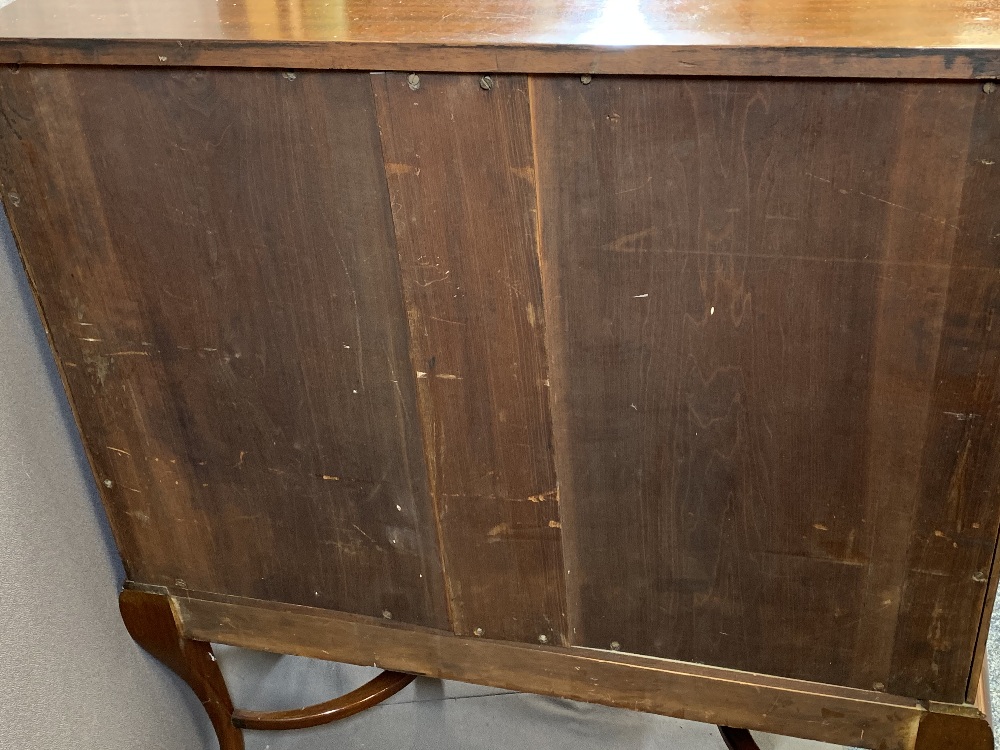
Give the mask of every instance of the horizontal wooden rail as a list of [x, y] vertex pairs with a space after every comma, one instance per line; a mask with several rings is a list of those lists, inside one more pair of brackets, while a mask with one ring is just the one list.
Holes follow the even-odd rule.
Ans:
[[1000, 77], [998, 54], [992, 49], [907, 48], [743, 47], [680, 45], [633, 45], [618, 47], [531, 44], [515, 45], [302, 41], [145, 39], [141, 40], [37, 39], [0, 38], [0, 64], [47, 65], [107, 65], [169, 67], [219, 67], [394, 71], [559, 74], [638, 75], [806, 77], [908, 79], [992, 79]]
[[780, 733], [839, 744], [883, 750], [929, 750], [931, 738], [943, 734], [962, 738], [968, 750], [992, 749], [990, 728], [975, 707], [924, 702], [888, 694], [630, 654], [575, 647], [540, 646], [460, 637], [441, 631], [299, 606], [282, 605], [188, 591], [174, 598], [186, 638], [350, 663], [621, 707], [720, 725]]

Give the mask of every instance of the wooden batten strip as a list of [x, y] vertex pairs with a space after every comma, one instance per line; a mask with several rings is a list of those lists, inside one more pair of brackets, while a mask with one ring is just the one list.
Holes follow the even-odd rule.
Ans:
[[297, 606], [278, 609], [248, 600], [215, 601], [176, 596], [185, 637], [278, 653], [285, 653], [537, 693], [711, 723], [731, 725], [877, 750], [912, 750], [921, 720], [930, 714], [920, 702], [884, 694], [628, 654], [610, 653], [591, 649], [538, 646], [459, 637], [439, 631]]

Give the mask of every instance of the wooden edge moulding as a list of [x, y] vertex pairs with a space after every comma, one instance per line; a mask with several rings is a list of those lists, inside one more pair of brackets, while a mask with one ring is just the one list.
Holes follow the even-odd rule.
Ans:
[[[269, 603], [130, 584], [119, 597], [123, 619], [136, 642], [182, 678], [200, 698], [219, 736], [221, 750], [242, 750], [241, 729], [277, 730], [314, 726], [350, 716], [395, 694], [417, 675], [566, 698], [719, 725], [724, 741], [733, 750], [757, 748], [748, 730], [770, 732], [874, 750], [992, 750], [992, 730], [981, 708], [912, 700], [884, 694], [620, 653], [502, 642], [410, 626], [387, 627], [382, 622], [305, 607], [279, 607]], [[364, 686], [340, 698], [311, 707], [268, 713], [234, 708], [210, 647], [213, 642], [242, 648], [381, 668], [385, 671]]]

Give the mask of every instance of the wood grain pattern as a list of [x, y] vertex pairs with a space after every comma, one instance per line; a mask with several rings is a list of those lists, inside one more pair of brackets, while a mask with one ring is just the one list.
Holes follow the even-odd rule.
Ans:
[[925, 433], [915, 517], [910, 535], [907, 565], [889, 689], [916, 695], [943, 695], [956, 702], [966, 695], [977, 678], [971, 656], [977, 646], [982, 614], [992, 609], [986, 599], [994, 561], [1000, 515], [1000, 431], [1000, 327], [995, 322], [1000, 312], [1000, 244], [995, 197], [1000, 189], [1000, 141], [997, 130], [1000, 119], [1000, 96], [976, 92], [972, 134], [963, 171], [965, 178], [954, 254], [946, 292], [941, 332], [934, 367], [934, 385]]
[[524, 77], [504, 76], [482, 81], [479, 76], [421, 75], [415, 91], [404, 74], [373, 75], [411, 332], [411, 351], [422, 415], [431, 489], [436, 498], [456, 632], [509, 640], [562, 642], [565, 622], [558, 496], [553, 463], [540, 281], [536, 248], [535, 195], [527, 82]]
[[[990, 221], [959, 206], [964, 191], [982, 194], [965, 175], [970, 127], [985, 141], [996, 138], [995, 121], [972, 113], [984, 94], [978, 86], [880, 83], [618, 80], [554, 78], [533, 80], [543, 233], [543, 275], [552, 372], [554, 422], [573, 642], [789, 676], [954, 701], [964, 698], [983, 594], [948, 594], [975, 572], [971, 560], [943, 559], [920, 593], [907, 593], [922, 566], [908, 549], [910, 528], [947, 525], [949, 513], [921, 473], [949, 465], [923, 451], [941, 441], [926, 424], [945, 412], [938, 340], [950, 325], [965, 338], [972, 382], [989, 383], [992, 345], [970, 335], [989, 313], [979, 297], [948, 292], [957, 274], [990, 279], [988, 256], [955, 255], [960, 271], [948, 270], [966, 217], [984, 232]], [[914, 609], [941, 599], [953, 603], [948, 626], [974, 639], [937, 648]], [[930, 647], [937, 661], [933, 683], [906, 678], [904, 664]], [[982, 498], [964, 521], [994, 541], [998, 523]], [[983, 413], [994, 404], [988, 387], [978, 393]], [[976, 320], [948, 314], [946, 298], [959, 308]], [[911, 673], [931, 674], [927, 661]], [[897, 627], [912, 627], [912, 643]], [[974, 403], [967, 391], [954, 400]]]
[[13, 225], [77, 410], [100, 489], [130, 576], [140, 580], [333, 608], [447, 628], [448, 623], [431, 506], [423, 463], [398, 268], [368, 75], [186, 71], [5, 69], [0, 74], [0, 176]]
[[126, 588], [119, 595], [119, 607], [122, 619], [131, 637], [146, 651], [188, 684], [200, 701], [214, 728], [221, 750], [246, 750], [242, 732], [232, 724], [233, 704], [223, 676], [219, 668], [210, 643], [186, 638], [181, 634], [181, 625], [176, 604], [167, 596]]
[[352, 0], [330, 4], [319, 0], [239, 0], [221, 5], [207, 0], [186, 0], [169, 8], [148, 0], [43, 0], [17, 0], [0, 11], [0, 28], [29, 39], [226, 39], [230, 40], [420, 42], [503, 45], [528, 43], [613, 45], [700, 44], [804, 47], [815, 46], [888, 48], [901, 47], [974, 47], [1000, 45], [1000, 21], [995, 0], [944, 3], [931, 0], [885, 0], [876, 6], [859, 0], [831, 0], [819, 7], [805, 0], [779, 2], [775, 0], [725, 1], [707, 5], [696, 0], [608, 3], [602, 0], [411, 0], [401, 3], [384, 0]]
[[993, 726], [992, 699], [990, 692], [988, 673], [985, 656], [982, 670], [981, 670], [973, 688], [972, 697], [965, 702], [972, 705], [983, 714], [992, 728]]
[[349, 0], [333, 3], [322, 0], [186, 0], [168, 5], [146, 0], [17, 0], [0, 10], [0, 62], [76, 64], [188, 65], [338, 68], [470, 72], [563, 73], [964, 78], [1000, 76], [1000, 7], [995, 0], [940, 2], [933, 0], [837, 0], [819, 5], [809, 1], [746, 0], [705, 3], [700, 0], [608, 2], [604, 0]]
[[[874, 561], [865, 571], [858, 633], [852, 677], [855, 685], [885, 684], [885, 675], [891, 672], [891, 648], [900, 614], [901, 583], [906, 574], [908, 544], [917, 510], [925, 425], [932, 406], [927, 394], [934, 388], [933, 363], [940, 337], [946, 296], [942, 265], [949, 263], [959, 230], [957, 223], [917, 219], [904, 208], [887, 213], [881, 254], [885, 261], [877, 280], [878, 306], [872, 340], [868, 453], [864, 493], [875, 500], [866, 517], [873, 530], [865, 557]], [[899, 141], [889, 173], [893, 201], [904, 207], [936, 206], [939, 216], [959, 216], [963, 180], [939, 178], [943, 169], [950, 173], [960, 170], [967, 151], [975, 98], [960, 86], [931, 89], [910, 86], [900, 99]], [[953, 164], [939, 158], [926, 158], [927, 153], [953, 156]]]
[[[932, 704], [931, 712], [915, 700], [878, 693], [634, 655], [493, 641], [485, 638], [462, 638], [421, 628], [338, 614], [304, 607], [275, 607], [264, 602], [218, 601], [186, 596], [177, 599], [186, 636], [255, 649], [366, 665], [505, 688], [515, 689], [718, 724], [734, 725], [851, 746], [893, 750], [913, 750], [930, 719], [930, 730], [944, 730], [966, 750], [989, 750], [989, 726], [976, 710]], [[937, 750], [931, 741], [919, 747]]]
[[[974, 692], [997, 571], [1000, 393], [1000, 246], [995, 196], [1000, 192], [1000, 92], [973, 82], [503, 76], [208, 70], [11, 66], [0, 69], [0, 185], [130, 577], [143, 583], [266, 601], [270, 612], [306, 605], [421, 627], [431, 652], [385, 665], [590, 697], [572, 674], [530, 676], [524, 642], [602, 649], [601, 663], [660, 657], [958, 704]], [[512, 662], [474, 669], [442, 630], [509, 646], [474, 652]], [[317, 620], [312, 608], [306, 621], [254, 614], [244, 623], [258, 643]], [[675, 709], [616, 673], [616, 701]], [[949, 720], [933, 719], [925, 736], [946, 732]]]

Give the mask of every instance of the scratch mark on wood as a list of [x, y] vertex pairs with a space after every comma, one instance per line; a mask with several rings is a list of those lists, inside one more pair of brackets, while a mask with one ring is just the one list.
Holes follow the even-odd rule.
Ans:
[[374, 539], [358, 526], [356, 524], [352, 524], [352, 527], [357, 530], [360, 534], [377, 546], [377, 542]]
[[[907, 212], [955, 230], [960, 232], [960, 228], [946, 219], [928, 214], [906, 206], [898, 204], [875, 195], [860, 190], [855, 192], [840, 188], [838, 190], [841, 194], [846, 195], [855, 194]], [[805, 174], [810, 177], [828, 184], [833, 185], [832, 180], [807, 172]]]

